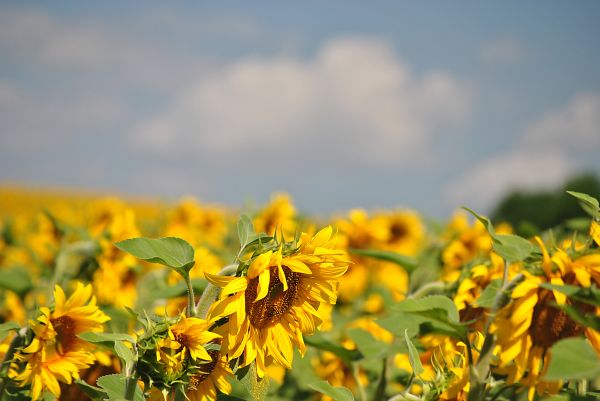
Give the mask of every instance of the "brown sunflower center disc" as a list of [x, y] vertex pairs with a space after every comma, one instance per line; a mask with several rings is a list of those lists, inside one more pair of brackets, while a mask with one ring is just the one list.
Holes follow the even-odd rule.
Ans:
[[55, 319], [51, 319], [51, 322], [57, 334], [57, 344], [59, 353], [63, 353], [70, 349], [71, 343], [76, 340], [75, 331], [76, 326], [74, 321], [71, 317], [64, 315], [66, 316], [61, 316]]
[[[543, 290], [540, 293], [539, 300], [534, 309], [532, 319], [532, 323], [530, 329], [530, 334], [532, 339], [533, 345], [541, 346], [545, 348], [549, 348], [555, 343], [561, 339], [580, 335], [583, 331], [583, 327], [570, 318], [564, 311], [557, 309], [550, 305], [550, 302], [555, 302], [555, 298], [551, 291]], [[573, 305], [582, 312], [589, 312], [590, 306], [583, 304], [577, 303]]]
[[271, 325], [279, 321], [282, 316], [289, 311], [297, 294], [300, 279], [298, 274], [293, 272], [287, 267], [283, 265], [283, 269], [287, 282], [289, 288], [285, 291], [282, 283], [279, 279], [277, 271], [277, 267], [270, 267], [270, 280], [268, 294], [261, 300], [254, 302], [257, 295], [258, 277], [251, 279], [245, 293], [246, 313], [254, 327], [261, 328]]

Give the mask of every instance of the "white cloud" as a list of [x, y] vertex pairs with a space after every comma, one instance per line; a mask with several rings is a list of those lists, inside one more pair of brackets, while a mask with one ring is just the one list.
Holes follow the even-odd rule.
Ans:
[[562, 183], [573, 171], [573, 167], [563, 152], [558, 151], [546, 152], [518, 150], [487, 159], [476, 166], [472, 166], [466, 174], [446, 187], [444, 194], [448, 202], [454, 207], [465, 205], [480, 210], [486, 211], [510, 190], [515, 189], [536, 190], [553, 188]]
[[483, 45], [478, 52], [478, 57], [480, 61], [486, 64], [512, 64], [520, 62], [527, 57], [528, 51], [522, 43], [514, 39], [508, 38], [502, 38]]
[[600, 93], [579, 93], [562, 109], [553, 111], [547, 114], [526, 129], [524, 139], [524, 144], [529, 147], [535, 147], [552, 148], [557, 147], [572, 150], [600, 149]]
[[249, 149], [267, 149], [259, 157], [269, 157], [267, 150], [288, 146], [291, 156], [308, 155], [316, 158], [321, 146], [335, 151], [331, 156], [342, 162], [360, 162], [375, 165], [396, 165], [419, 162], [428, 158], [428, 145], [439, 129], [464, 123], [469, 111], [469, 92], [463, 83], [441, 70], [417, 78], [384, 41], [361, 38], [338, 38], [323, 45], [312, 60], [301, 60], [289, 57], [243, 59], [211, 74], [198, 77], [180, 94], [169, 108], [155, 118], [141, 125], [136, 136], [136, 141], [155, 150], [168, 152], [177, 149], [216, 155], [241, 153]]
[[518, 188], [532, 190], [556, 187], [577, 170], [578, 164], [577, 156], [590, 152], [600, 152], [600, 93], [581, 93], [576, 95], [563, 107], [545, 114], [523, 129], [523, 133], [519, 141], [514, 144], [513, 150], [482, 161], [471, 167], [464, 175], [447, 186], [444, 193], [447, 202], [455, 206], [468, 201], [474, 207], [484, 210], [497, 202], [509, 189]]

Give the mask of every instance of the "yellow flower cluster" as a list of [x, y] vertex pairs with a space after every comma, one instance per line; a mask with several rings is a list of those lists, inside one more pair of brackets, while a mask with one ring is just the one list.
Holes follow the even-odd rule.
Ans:
[[[123, 379], [123, 399], [139, 399], [139, 393], [151, 400], [180, 399], [215, 401], [220, 393], [242, 398], [259, 398], [267, 392], [275, 399], [334, 399], [343, 386], [362, 400], [373, 394], [397, 400], [465, 400], [473, 393], [480, 399], [539, 398], [575, 389], [572, 378], [548, 378], [556, 344], [566, 339], [580, 339], [600, 358], [598, 289], [600, 285], [600, 223], [592, 218], [588, 233], [574, 233], [563, 228], [526, 239], [515, 236], [510, 226], [500, 223], [493, 227], [460, 211], [443, 224], [431, 224], [414, 211], [405, 209], [368, 211], [359, 209], [325, 220], [299, 214], [289, 195], [277, 193], [268, 204], [239, 211], [186, 198], [174, 205], [51, 194], [33, 194], [3, 190], [6, 195], [0, 204], [0, 344], [0, 390], [16, 397], [82, 399], [90, 391], [121, 391], [105, 377]], [[140, 237], [177, 237], [190, 244], [194, 262], [187, 277], [174, 267], [162, 255], [146, 258], [119, 250], [114, 243]], [[242, 212], [252, 224], [247, 234], [237, 222]]]

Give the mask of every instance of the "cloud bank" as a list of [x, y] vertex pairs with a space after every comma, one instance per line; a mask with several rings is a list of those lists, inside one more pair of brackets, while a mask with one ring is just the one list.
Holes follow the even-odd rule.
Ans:
[[312, 59], [304, 60], [289, 57], [251, 58], [230, 63], [220, 70], [194, 78], [188, 87], [176, 96], [170, 106], [154, 118], [140, 125], [135, 135], [135, 143], [157, 152], [200, 152], [206, 155], [239, 155], [251, 151], [263, 158], [276, 149], [289, 149], [287, 157], [297, 160], [308, 155], [315, 160], [326, 158], [345, 165], [394, 166], [426, 163], [431, 157], [430, 144], [443, 128], [464, 123], [470, 110], [470, 93], [465, 84], [444, 71], [430, 72], [418, 77], [385, 41], [369, 38], [344, 37], [332, 40], [324, 44]]
[[569, 176], [585, 166], [579, 165], [577, 156], [589, 152], [597, 152], [600, 148], [600, 93], [578, 93], [562, 107], [544, 114], [523, 129], [522, 136], [510, 151], [482, 161], [474, 165], [461, 177], [449, 183], [445, 190], [445, 196], [448, 202], [456, 205], [468, 203], [473, 207], [486, 209], [493, 205], [508, 191], [515, 188], [529, 190], [550, 189], [561, 185]]

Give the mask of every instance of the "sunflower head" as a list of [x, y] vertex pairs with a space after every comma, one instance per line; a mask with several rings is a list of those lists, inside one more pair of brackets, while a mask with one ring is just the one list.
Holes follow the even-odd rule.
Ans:
[[217, 350], [217, 355], [219, 347], [217, 343], [221, 336], [209, 331], [208, 324], [205, 320], [193, 317], [186, 317], [182, 315], [174, 322], [151, 322], [146, 329], [146, 333], [138, 340], [139, 348], [142, 352], [140, 359], [142, 379], [148, 383], [152, 383], [162, 389], [168, 389], [178, 383], [189, 383], [191, 378], [206, 370], [206, 365], [212, 363], [214, 358], [209, 354], [209, 350]]
[[336, 238], [330, 226], [312, 236], [303, 232], [295, 241], [286, 242], [273, 239], [255, 249], [248, 260], [240, 262], [237, 276], [231, 277], [206, 274], [207, 279], [215, 285], [222, 288], [220, 300], [214, 304], [210, 312], [210, 321], [224, 323], [218, 330], [224, 335], [223, 345], [230, 359], [239, 359], [239, 367], [247, 366], [256, 360], [257, 374], [263, 378], [268, 364], [274, 362], [287, 368], [291, 368], [294, 344], [303, 355], [305, 349], [303, 335], [312, 333], [320, 326], [322, 319], [318, 311], [321, 304], [332, 304], [336, 303], [337, 279], [346, 271], [348, 264], [345, 252], [336, 248]]
[[61, 287], [56, 286], [54, 293], [55, 305], [53, 309], [46, 307], [41, 307], [39, 316], [30, 323], [34, 336], [30, 343], [17, 354], [15, 358], [21, 363], [22, 369], [16, 369], [11, 376], [22, 386], [31, 385], [31, 399], [38, 399], [47, 390], [58, 397], [61, 392], [59, 382], [69, 384], [75, 379], [79, 379], [79, 371], [90, 366], [95, 360], [93, 345], [79, 338], [78, 335], [85, 332], [98, 332], [103, 330], [103, 323], [110, 319], [96, 305], [91, 286], [77, 283], [76, 289], [68, 299]]

